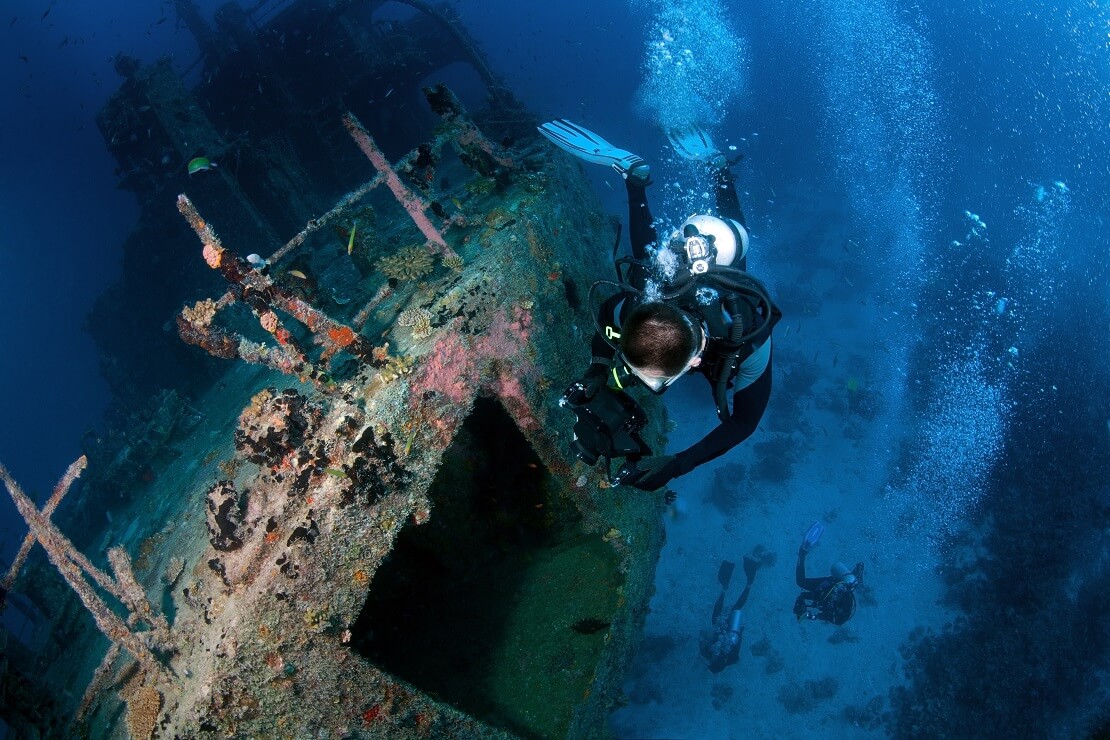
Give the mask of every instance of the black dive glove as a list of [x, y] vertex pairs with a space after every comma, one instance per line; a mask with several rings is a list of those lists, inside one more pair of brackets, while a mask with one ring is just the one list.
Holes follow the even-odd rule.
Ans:
[[583, 405], [593, 398], [607, 383], [609, 371], [609, 366], [595, 363], [590, 365], [582, 379], [571, 384], [565, 391], [561, 401], [561, 405], [568, 406], [579, 406]]
[[635, 462], [626, 462], [616, 474], [613, 485], [630, 485], [641, 490], [652, 491], [663, 487], [679, 473], [677, 457], [672, 455], [650, 456]]

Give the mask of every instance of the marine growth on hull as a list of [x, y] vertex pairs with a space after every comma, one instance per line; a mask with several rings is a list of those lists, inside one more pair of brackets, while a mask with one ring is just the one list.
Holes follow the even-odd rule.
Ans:
[[[93, 321], [94, 335], [120, 306], [146, 314], [144, 302], [179, 296], [174, 315], [151, 341], [172, 347], [166, 383], [186, 368], [181, 389], [152, 395], [120, 430], [86, 439], [87, 454], [64, 477], [51, 501], [40, 507], [5, 473], [5, 482], [30, 526], [30, 562], [11, 568], [9, 601], [40, 626], [34, 645], [9, 636], [6, 685], [27, 687], [21, 695], [57, 698], [5, 709], [12, 727], [102, 737], [242, 736], [574, 737], [603, 732], [641, 628], [662, 536], [657, 500], [610, 490], [600, 470], [587, 468], [569, 452], [571, 422], [557, 402], [587, 353], [592, 320], [580, 297], [593, 280], [609, 272], [613, 231], [575, 163], [550, 155], [534, 134], [534, 121], [491, 76], [472, 48], [444, 46], [480, 66], [493, 106], [472, 116], [444, 84], [405, 91], [405, 111], [419, 98], [424, 111], [403, 136], [329, 104], [316, 112], [319, 149], [293, 148], [285, 165], [260, 178], [258, 147], [215, 166], [194, 160], [181, 181], [133, 176], [146, 205], [134, 245], [157, 232], [165, 249], [191, 256], [174, 280], [152, 292], [138, 275], [124, 275], [120, 303]], [[152, 111], [203, 133], [223, 109], [188, 105], [189, 95], [214, 96], [219, 75], [190, 93], [166, 64], [146, 69], [120, 62], [127, 83], [103, 114], [109, 148], [127, 157], [119, 127]], [[145, 387], [133, 371], [148, 359], [115, 344], [119, 385], [139, 398]], [[341, 171], [351, 188], [345, 195], [314, 184], [319, 174]], [[413, 139], [418, 122], [426, 134], [407, 151], [388, 152], [396, 139]], [[664, 415], [657, 409], [646, 436], [659, 445]], [[370, 84], [360, 76], [333, 80], [340, 87]], [[148, 349], [155, 365], [168, 355]]]

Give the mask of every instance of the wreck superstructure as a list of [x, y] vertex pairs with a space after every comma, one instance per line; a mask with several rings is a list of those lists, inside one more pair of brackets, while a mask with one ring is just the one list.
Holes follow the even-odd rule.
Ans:
[[[174, 341], [200, 346], [231, 371], [192, 402], [199, 420], [164, 433], [184, 455], [152, 455], [144, 464], [153, 476], [84, 549], [57, 535], [48, 510], [26, 514], [67, 577], [92, 578], [115, 615], [102, 639], [70, 609], [48, 621], [71, 635], [41, 677], [70, 695], [56, 711], [76, 713], [75, 728], [94, 737], [363, 737], [601, 737], [645, 615], [662, 534], [657, 498], [608, 487], [604, 476], [569, 455], [570, 417], [557, 401], [582, 364], [593, 328], [586, 289], [611, 271], [612, 228], [574, 163], [538, 142], [524, 114], [498, 92], [485, 127], [441, 84], [422, 90], [424, 121], [405, 155], [393, 155], [374, 123], [341, 106], [322, 128], [343, 134], [330, 142], [344, 163], [322, 177], [346, 188], [317, 208], [327, 189], [310, 191], [307, 165], [288, 177], [304, 190], [281, 222], [249, 182], [224, 165], [189, 180], [181, 198], [165, 185], [150, 190], [151, 203], [168, 198], [190, 240], [186, 252], [212, 288], [187, 300], [172, 323]], [[652, 407], [654, 422], [645, 434], [654, 445], [662, 439], [662, 407]], [[80, 508], [101, 489], [89, 486], [66, 499]], [[163, 399], [177, 420], [189, 406]]]
[[[109, 150], [118, 163], [119, 187], [135, 193], [142, 209], [138, 225], [124, 245], [123, 277], [97, 301], [87, 323], [102, 358], [102, 371], [116, 396], [134, 405], [163, 386], [198, 391], [223, 369], [185, 352], [167, 328], [180, 304], [217, 283], [190, 259], [191, 234], [182, 225], [173, 205], [175, 194], [186, 191], [211, 218], [220, 218], [224, 235], [241, 243], [281, 243], [374, 173], [364, 157], [352, 157], [341, 115], [350, 111], [374, 131], [383, 150], [394, 160], [415, 147], [435, 121], [419, 90], [446, 77], [489, 99], [488, 118], [497, 122], [491, 133], [498, 140], [526, 135], [534, 123], [492, 73], [452, 9], [415, 0], [346, 2], [262, 2], [247, 10], [227, 2], [209, 25], [188, 0], [175, 0], [179, 19], [192, 33], [204, 56], [179, 73], [169, 59], [145, 66], [123, 55], [114, 61], [123, 83], [96, 118]], [[217, 167], [190, 177], [187, 164], [201, 156]]]

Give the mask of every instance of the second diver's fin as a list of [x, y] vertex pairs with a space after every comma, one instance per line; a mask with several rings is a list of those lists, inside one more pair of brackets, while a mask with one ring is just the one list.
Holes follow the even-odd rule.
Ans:
[[753, 558], [745, 556], [743, 560], [743, 567], [748, 586], [753, 582], [756, 573], [760, 567], [761, 563]]
[[811, 525], [804, 537], [801, 549], [808, 553], [819, 541], [824, 530], [823, 524], [818, 520]]
[[722, 588], [727, 590], [731, 581], [731, 578], [735, 568], [735, 564], [728, 561], [723, 561], [719, 569], [718, 576], [718, 581]]
[[594, 164], [599, 164], [611, 167], [625, 178], [648, 184], [650, 177], [650, 167], [643, 159], [632, 153], [614, 146], [597, 134], [566, 119], [561, 119], [545, 123], [538, 127], [539, 132], [555, 145], [574, 156]]
[[717, 167], [725, 167], [728, 163], [720, 150], [716, 148], [709, 133], [697, 126], [683, 128], [667, 129], [667, 136], [677, 154], [684, 159], [698, 161]]

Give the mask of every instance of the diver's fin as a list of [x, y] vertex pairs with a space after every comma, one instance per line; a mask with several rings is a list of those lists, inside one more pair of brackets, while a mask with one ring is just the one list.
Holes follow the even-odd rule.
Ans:
[[743, 560], [743, 567], [748, 586], [754, 581], [754, 578], [760, 566], [760, 562], [751, 557], [745, 556]]
[[723, 561], [719, 569], [718, 576], [718, 581], [722, 588], [723, 589], [728, 589], [735, 567], [734, 563], [727, 561]]
[[808, 553], [819, 541], [824, 529], [823, 524], [818, 520], [813, 523], [808, 530], [803, 540], [801, 547], [802, 551]]
[[725, 167], [728, 163], [720, 150], [716, 148], [709, 133], [697, 126], [691, 126], [686, 128], [667, 129], [667, 136], [677, 154], [684, 159], [699, 161], [717, 167]]
[[566, 119], [561, 119], [542, 124], [538, 128], [539, 132], [555, 145], [574, 156], [591, 163], [610, 166], [626, 179], [631, 179], [647, 184], [650, 179], [650, 167], [643, 159], [632, 153], [614, 146], [595, 133]]

